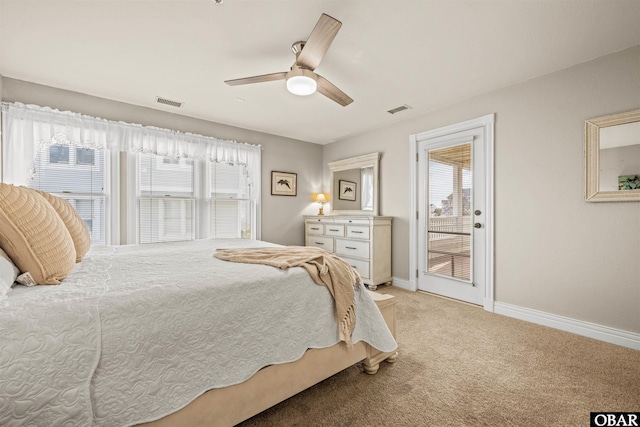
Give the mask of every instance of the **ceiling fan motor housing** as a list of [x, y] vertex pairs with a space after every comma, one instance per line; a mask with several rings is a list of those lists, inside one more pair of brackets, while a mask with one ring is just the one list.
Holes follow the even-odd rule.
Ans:
[[296, 54], [296, 56], [301, 52], [304, 47], [304, 46], [306, 43], [306, 41], [297, 41], [291, 45], [291, 49], [294, 54]]

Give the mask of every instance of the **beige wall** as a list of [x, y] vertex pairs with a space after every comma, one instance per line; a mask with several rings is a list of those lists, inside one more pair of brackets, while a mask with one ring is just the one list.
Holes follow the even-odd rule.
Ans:
[[[409, 228], [410, 216], [409, 135], [495, 113], [495, 296], [498, 301], [636, 333], [640, 332], [640, 203], [586, 203], [584, 199], [583, 136], [585, 119], [640, 108], [640, 46], [629, 49], [515, 86], [484, 95], [377, 130], [324, 146], [324, 163], [377, 151], [382, 153], [380, 175], [380, 215], [393, 216], [393, 276], [405, 280], [409, 279]], [[324, 183], [328, 189], [329, 171], [324, 167]]]
[[[0, 80], [2, 101], [15, 101], [83, 113], [92, 116], [170, 129], [262, 145], [262, 240], [288, 245], [302, 245], [304, 240], [303, 214], [316, 214], [318, 206], [311, 201], [311, 193], [320, 191], [322, 171], [322, 146], [314, 144], [187, 117], [173, 113], [141, 107], [31, 83], [4, 77]], [[292, 172], [297, 173], [298, 197], [270, 196], [270, 176], [272, 170]]]

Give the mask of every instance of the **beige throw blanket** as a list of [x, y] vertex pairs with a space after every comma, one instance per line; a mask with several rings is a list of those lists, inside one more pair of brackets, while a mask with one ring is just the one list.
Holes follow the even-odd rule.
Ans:
[[327, 287], [335, 302], [335, 316], [339, 329], [339, 338], [349, 346], [352, 346], [351, 337], [355, 324], [354, 285], [363, 283], [360, 276], [346, 261], [323, 249], [313, 247], [290, 246], [286, 247], [253, 248], [235, 249], [217, 249], [214, 256], [225, 261], [271, 265], [283, 269], [300, 266], [305, 268], [315, 283]]

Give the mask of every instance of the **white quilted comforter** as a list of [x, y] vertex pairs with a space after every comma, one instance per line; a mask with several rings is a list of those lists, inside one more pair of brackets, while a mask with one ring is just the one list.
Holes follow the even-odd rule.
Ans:
[[[123, 426], [154, 420], [180, 409], [207, 390], [242, 382], [267, 365], [298, 360], [307, 349], [328, 347], [340, 341], [333, 314], [333, 302], [326, 288], [313, 283], [303, 268], [283, 270], [268, 266], [225, 262], [212, 257], [216, 248], [253, 247], [270, 244], [248, 240], [224, 239], [175, 243], [93, 248], [60, 286], [15, 287], [0, 304], [0, 426]], [[393, 351], [396, 344], [369, 295], [359, 286], [355, 295], [357, 319], [352, 341], [365, 341], [383, 351]]]

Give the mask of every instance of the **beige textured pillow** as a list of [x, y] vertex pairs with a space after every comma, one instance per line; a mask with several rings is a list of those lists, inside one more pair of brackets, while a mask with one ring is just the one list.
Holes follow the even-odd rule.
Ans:
[[32, 190], [43, 196], [54, 208], [63, 221], [73, 240], [76, 253], [76, 262], [80, 262], [82, 258], [90, 248], [91, 240], [89, 232], [81, 217], [69, 202], [63, 199], [48, 193], [37, 190]]
[[75, 263], [76, 255], [73, 241], [64, 223], [53, 207], [46, 199], [35, 192], [28, 189], [0, 183], [0, 246], [10, 257], [22, 273], [28, 272], [37, 284], [58, 284], [71, 270]]

